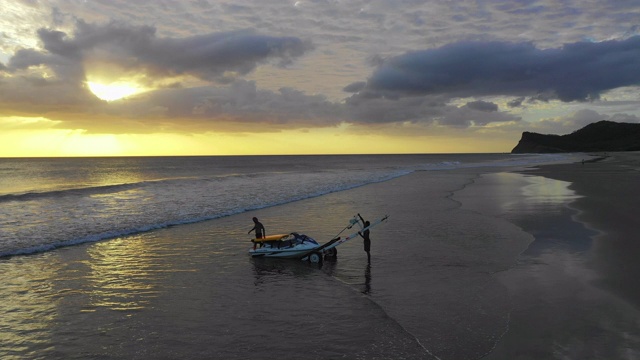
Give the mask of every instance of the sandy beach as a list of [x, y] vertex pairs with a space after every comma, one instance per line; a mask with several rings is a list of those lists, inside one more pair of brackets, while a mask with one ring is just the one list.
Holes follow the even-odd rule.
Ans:
[[[523, 189], [526, 195], [519, 202], [506, 205], [500, 215], [534, 236], [534, 240], [518, 258], [518, 263], [513, 269], [495, 275], [508, 289], [511, 305], [509, 330], [487, 359], [635, 359], [640, 357], [640, 338], [637, 334], [640, 327], [640, 304], [637, 275], [640, 268], [637, 261], [640, 249], [637, 243], [637, 235], [640, 226], [635, 219], [640, 180], [640, 153], [613, 153], [581, 163], [546, 166], [521, 172], [532, 183]], [[539, 176], [564, 182], [564, 186], [541, 181]]]
[[[195, 224], [182, 225], [101, 242], [68, 247], [41, 254], [0, 260], [4, 284], [0, 333], [8, 346], [2, 352], [3, 358], [198, 359], [340, 358], [377, 359], [629, 359], [640, 357], [640, 315], [636, 276], [637, 272], [634, 211], [636, 206], [639, 156], [635, 154], [614, 154], [603, 161], [546, 166], [535, 169], [462, 169], [450, 171], [420, 171], [396, 179]], [[320, 241], [331, 239], [356, 212], [371, 220], [389, 213], [389, 221], [373, 230], [370, 263], [358, 239], [340, 246], [337, 261], [327, 261], [320, 267], [297, 261], [250, 258], [247, 254], [252, 216], [259, 216], [269, 234], [302, 230]]]
[[637, 219], [638, 199], [640, 199], [640, 152], [608, 154], [602, 161], [562, 165], [548, 166], [541, 169], [527, 172], [529, 173], [573, 183], [570, 188], [582, 197], [572, 205], [578, 212], [574, 218], [599, 232], [594, 237], [592, 266], [602, 275], [601, 285], [627, 300], [636, 307], [640, 306], [640, 289], [636, 275], [640, 273], [640, 264], [637, 260], [640, 253], [640, 246], [637, 241], [640, 225]]

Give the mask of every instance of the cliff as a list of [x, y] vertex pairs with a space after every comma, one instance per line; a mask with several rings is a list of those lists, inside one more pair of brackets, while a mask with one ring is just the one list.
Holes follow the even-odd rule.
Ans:
[[546, 135], [529, 132], [524, 132], [518, 144], [510, 153], [548, 153], [571, 152], [604, 152], [627, 151], [640, 151], [640, 124], [630, 123], [619, 123], [608, 121], [600, 121], [588, 125], [581, 129], [566, 135]]

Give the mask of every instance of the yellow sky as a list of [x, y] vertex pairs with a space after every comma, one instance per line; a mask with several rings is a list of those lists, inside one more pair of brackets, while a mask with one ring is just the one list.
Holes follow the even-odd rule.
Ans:
[[[509, 152], [517, 144], [523, 131], [557, 134], [567, 134], [590, 123], [607, 119], [640, 123], [635, 73], [624, 70], [636, 66], [636, 57], [628, 51], [640, 37], [634, 32], [639, 6], [626, 2], [581, 5], [579, 12], [562, 4], [529, 9], [540, 16], [525, 15], [517, 3], [498, 6], [458, 6], [453, 2], [410, 2], [399, 8], [392, 0], [372, 2], [302, 2], [221, 0], [190, 2], [167, 0], [157, 7], [144, 2], [117, 0], [107, 2], [39, 1], [5, 0], [0, 25], [0, 157], [298, 154], [439, 153]], [[587, 49], [591, 55], [573, 63]]]
[[[453, 131], [445, 131], [448, 135], [406, 135], [413, 130], [381, 126], [377, 128], [347, 125], [288, 130], [277, 129], [255, 132], [251, 131], [179, 133], [164, 132], [140, 134], [115, 133], [111, 134], [91, 133], [81, 129], [66, 129], [56, 127], [63, 122], [41, 117], [14, 116], [0, 118], [0, 127], [5, 129], [0, 135], [0, 157], [63, 157], [86, 156], [159, 156], [182, 155], [331, 154], [410, 153], [450, 153], [505, 152], [515, 145], [512, 140], [489, 136], [478, 138], [471, 133], [466, 134]], [[119, 78], [112, 82], [87, 81], [87, 87], [96, 98], [103, 100], [106, 107], [122, 102], [131, 101], [130, 96], [155, 89], [146, 88], [132, 80]]]
[[[469, 136], [457, 136], [453, 134], [447, 137], [439, 136], [388, 136], [375, 132], [358, 134], [351, 129], [334, 129], [285, 130], [278, 132], [242, 133], [217, 133], [185, 134], [160, 133], [142, 134], [91, 134], [84, 131], [47, 128], [25, 130], [16, 129], [0, 132], [0, 157], [62, 157], [85, 156], [160, 156], [183, 155], [231, 155], [312, 154], [355, 154], [378, 153], [450, 153], [503, 152], [516, 144], [509, 141], [503, 141], [496, 137], [488, 136], [480, 141]], [[48, 124], [52, 122], [39, 118], [33, 122]], [[0, 122], [9, 120], [15, 123], [17, 118], [6, 119], [0, 118]], [[30, 118], [21, 118], [21, 122], [27, 122]]]

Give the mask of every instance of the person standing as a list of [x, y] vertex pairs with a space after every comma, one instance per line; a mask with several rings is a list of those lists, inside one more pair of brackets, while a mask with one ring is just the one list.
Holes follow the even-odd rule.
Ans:
[[[371, 243], [370, 236], [369, 238], [370, 233], [369, 229], [366, 229], [363, 233], [359, 231], [358, 234], [363, 238], [364, 242], [364, 250], [367, 254], [368, 261], [370, 262], [370, 247]], [[358, 212], [358, 217], [360, 218], [363, 223], [364, 228], [366, 228], [370, 226], [370, 222], [369, 221], [365, 221], [359, 213]]]
[[248, 234], [255, 230], [255, 238], [257, 239], [261, 239], [265, 237], [266, 236], [266, 232], [265, 228], [261, 222], [259, 222], [257, 217], [253, 217], [254, 226], [248, 233]]

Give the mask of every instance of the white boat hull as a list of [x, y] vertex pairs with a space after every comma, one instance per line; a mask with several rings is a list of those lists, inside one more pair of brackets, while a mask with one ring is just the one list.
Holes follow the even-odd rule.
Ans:
[[253, 257], [265, 257], [285, 259], [295, 259], [300, 258], [307, 254], [314, 249], [319, 247], [318, 245], [311, 247], [307, 247], [303, 249], [300, 248], [296, 249], [272, 249], [262, 248], [254, 250], [249, 250], [249, 254]]
[[275, 235], [259, 240], [254, 240], [254, 248], [249, 250], [249, 254], [253, 257], [287, 258], [302, 258], [320, 246], [315, 240], [305, 235], [294, 233], [289, 234]]

